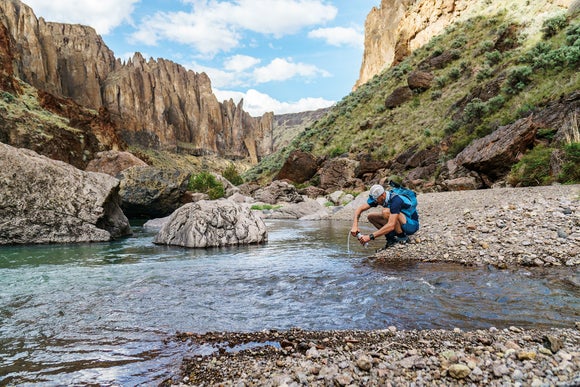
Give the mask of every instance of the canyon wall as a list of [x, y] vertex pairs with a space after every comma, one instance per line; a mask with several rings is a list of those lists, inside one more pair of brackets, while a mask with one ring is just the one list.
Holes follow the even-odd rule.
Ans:
[[232, 101], [218, 102], [212, 91], [210, 80], [205, 73], [196, 73], [168, 60], [146, 60], [138, 53], [126, 63], [121, 63], [92, 27], [48, 22], [41, 18], [37, 19], [32, 9], [18, 0], [0, 0], [0, 22], [6, 27], [12, 46], [14, 75], [35, 87], [61, 97], [70, 98], [81, 105], [96, 110], [105, 107], [127, 143], [199, 155], [212, 154], [236, 158], [251, 157], [255, 163], [262, 156], [272, 152], [273, 115], [269, 113], [255, 119], [243, 110], [243, 102], [236, 104]]
[[479, 15], [492, 15], [504, 10], [516, 20], [526, 23], [528, 31], [532, 34], [540, 29], [536, 21], [545, 19], [537, 17], [543, 14], [555, 14], [567, 10], [572, 3], [578, 0], [513, 0], [508, 2], [501, 0], [382, 0], [379, 7], [373, 7], [367, 17], [365, 24], [365, 45], [362, 63], [358, 80], [355, 85], [354, 89], [368, 81], [383, 70], [399, 63], [413, 51], [429, 42], [431, 38], [439, 34], [448, 26], [455, 22], [467, 19]]

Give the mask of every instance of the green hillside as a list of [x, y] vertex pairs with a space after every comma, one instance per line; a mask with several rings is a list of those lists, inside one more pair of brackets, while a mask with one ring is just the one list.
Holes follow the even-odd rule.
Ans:
[[[509, 20], [505, 14], [498, 14], [493, 17], [478, 17], [452, 26], [396, 66], [386, 70], [336, 104], [327, 114], [305, 130], [283, 149], [266, 158], [243, 176], [248, 180], [267, 181], [278, 171], [291, 151], [299, 149], [326, 157], [370, 155], [372, 159], [387, 161], [416, 145], [418, 151], [436, 145], [442, 148], [441, 163], [454, 157], [474, 139], [486, 136], [501, 126], [509, 124], [529, 115], [549, 102], [580, 89], [580, 21], [577, 13], [573, 15], [562, 14], [544, 21], [542, 30], [531, 36], [523, 32], [525, 27]], [[554, 134], [551, 130], [538, 130], [538, 139], [542, 146], [535, 147], [527, 157], [535, 163], [546, 154], [546, 149], [562, 148], [572, 169], [580, 170], [578, 127], [577, 120], [563, 142], [551, 141]], [[407, 84], [407, 77], [411, 72], [424, 69], [434, 76], [429, 89], [414, 92], [408, 101], [397, 107], [387, 109], [385, 101], [394, 90]], [[578, 182], [580, 178], [577, 173], [571, 176], [535, 180], [535, 184], [543, 184], [558, 180]], [[519, 183], [516, 170], [520, 166], [514, 167], [515, 184]]]

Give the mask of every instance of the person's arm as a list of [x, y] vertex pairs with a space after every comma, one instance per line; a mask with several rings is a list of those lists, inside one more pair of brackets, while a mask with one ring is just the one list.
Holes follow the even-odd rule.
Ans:
[[[376, 237], [388, 234], [396, 228], [396, 224], [398, 217], [399, 213], [395, 214], [391, 213], [389, 217], [388, 221], [385, 225], [375, 232], [373, 234], [374, 237]], [[369, 239], [370, 241], [370, 237], [369, 235]]]
[[360, 217], [361, 214], [371, 208], [371, 207], [368, 203], [364, 203], [357, 208], [354, 213], [353, 221], [351, 229], [351, 235], [356, 236], [357, 232], [359, 231], [358, 226], [358, 221]]

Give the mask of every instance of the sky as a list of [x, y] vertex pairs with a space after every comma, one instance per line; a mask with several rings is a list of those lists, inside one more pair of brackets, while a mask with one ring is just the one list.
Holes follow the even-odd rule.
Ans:
[[255, 117], [272, 110], [275, 114], [302, 112], [330, 106], [349, 94], [358, 77], [363, 56], [364, 24], [367, 15], [374, 6], [380, 6], [380, 0], [116, 0], [23, 0], [37, 15], [47, 21], [88, 25], [94, 28], [118, 59], [127, 60], [139, 51], [145, 58], [168, 59], [198, 73], [205, 72], [211, 79], [213, 92], [220, 102], [232, 98], [236, 103], [244, 99], [243, 109]]

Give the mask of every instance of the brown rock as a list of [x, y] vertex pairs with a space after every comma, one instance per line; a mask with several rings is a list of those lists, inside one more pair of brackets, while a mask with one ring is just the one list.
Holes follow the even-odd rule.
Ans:
[[85, 170], [88, 171], [105, 173], [115, 177], [123, 170], [136, 166], [146, 166], [146, 163], [129, 152], [117, 151], [105, 151], [97, 153], [96, 158], [90, 161]]
[[323, 164], [320, 170], [320, 187], [328, 191], [340, 189], [355, 183], [351, 180], [355, 179], [355, 170], [358, 164], [356, 161], [345, 158], [336, 158], [329, 160]]
[[416, 90], [423, 91], [429, 89], [435, 76], [433, 74], [425, 71], [414, 71], [409, 74], [407, 81], [408, 85], [411, 90]]
[[317, 171], [318, 167], [317, 160], [312, 154], [298, 150], [294, 150], [288, 157], [275, 179], [280, 180], [286, 179], [296, 183], [302, 183], [312, 178]]
[[391, 109], [397, 107], [408, 101], [412, 99], [413, 94], [412, 90], [408, 87], [399, 87], [392, 92], [385, 100], [385, 107]]
[[428, 61], [430, 67], [440, 69], [444, 68], [456, 58], [455, 54], [451, 51], [445, 51], [439, 55], [432, 58]]
[[530, 117], [516, 121], [515, 123], [501, 127], [489, 135], [474, 141], [456, 156], [456, 163], [468, 169], [483, 173], [492, 178], [498, 178], [509, 172], [511, 165], [515, 163], [520, 155], [533, 144], [537, 130], [530, 115]]

